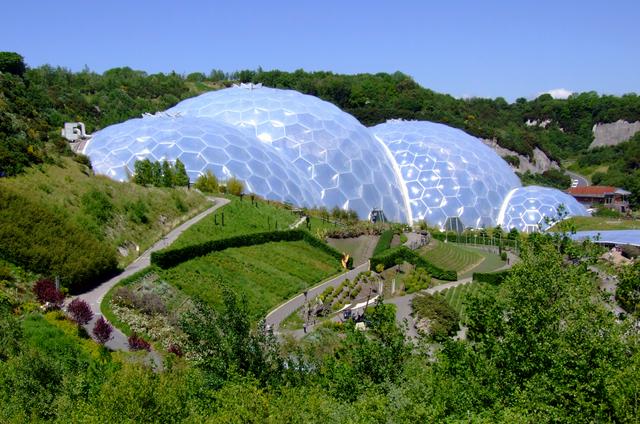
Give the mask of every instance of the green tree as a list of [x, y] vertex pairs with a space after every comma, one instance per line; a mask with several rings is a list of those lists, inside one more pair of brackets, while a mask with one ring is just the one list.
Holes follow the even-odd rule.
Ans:
[[214, 173], [210, 170], [207, 170], [205, 174], [200, 176], [195, 183], [194, 187], [199, 190], [206, 193], [217, 193], [219, 190], [219, 185], [218, 180]]
[[167, 161], [165, 159], [162, 163], [162, 186], [165, 187], [173, 187], [174, 183], [174, 170], [173, 166]]
[[244, 193], [244, 183], [240, 180], [234, 177], [232, 177], [227, 180], [226, 185], [226, 189], [228, 193], [238, 196]]
[[17, 53], [13, 52], [0, 52], [0, 72], [4, 72], [20, 76], [24, 74], [26, 70], [26, 66], [24, 62], [24, 58]]
[[175, 171], [174, 185], [180, 187], [185, 187], [189, 185], [189, 177], [186, 171], [186, 169], [183, 163], [180, 159], [176, 159], [174, 167]]

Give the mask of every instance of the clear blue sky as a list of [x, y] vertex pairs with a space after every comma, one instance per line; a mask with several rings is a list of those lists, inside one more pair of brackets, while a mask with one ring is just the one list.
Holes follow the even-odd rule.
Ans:
[[526, 1], [512, 0], [428, 1], [270, 0], [261, 2], [133, 0], [36, 1], [22, 0], [3, 2], [0, 30], [0, 50], [18, 51], [30, 66], [49, 64], [79, 70], [86, 66], [98, 73], [116, 66], [128, 66], [151, 73], [175, 70], [180, 73], [218, 69], [228, 71], [257, 68], [291, 70], [329, 70], [337, 73], [392, 72], [399, 70], [410, 75], [423, 86], [457, 96], [504, 97], [511, 100], [558, 88], [616, 94], [640, 91], [640, 0]]

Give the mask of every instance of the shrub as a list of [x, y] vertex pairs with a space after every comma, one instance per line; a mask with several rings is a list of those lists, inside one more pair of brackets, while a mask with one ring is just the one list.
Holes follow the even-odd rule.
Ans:
[[411, 293], [428, 288], [431, 282], [431, 277], [425, 269], [421, 268], [417, 268], [412, 272], [410, 273], [404, 281], [405, 291], [407, 293]]
[[428, 330], [428, 334], [434, 341], [443, 341], [448, 337], [454, 335], [458, 328], [459, 315], [445, 300], [444, 296], [437, 294], [435, 295], [421, 295], [417, 296], [412, 299], [412, 307], [415, 314], [421, 319], [425, 319], [429, 321]]
[[48, 279], [40, 279], [34, 284], [33, 291], [38, 301], [43, 304], [48, 302], [56, 305], [60, 305], [64, 299], [64, 295], [57, 289], [55, 284], [52, 280]]
[[130, 221], [140, 224], [141, 223], [146, 224], [149, 220], [147, 215], [148, 213], [148, 207], [142, 200], [138, 200], [134, 202], [129, 202], [124, 205], [124, 208]]
[[506, 278], [509, 274], [510, 270], [504, 270], [500, 271], [487, 273], [473, 273], [472, 280], [479, 282], [483, 282], [494, 285], [498, 285], [502, 283]]
[[506, 252], [502, 251], [500, 254], [501, 260], [505, 262], [507, 261], [508, 257]]
[[113, 216], [114, 206], [109, 196], [103, 192], [95, 189], [92, 189], [83, 195], [81, 198], [82, 207], [87, 214], [95, 218], [96, 221], [100, 224], [106, 224]]
[[219, 183], [217, 178], [213, 172], [207, 169], [207, 172], [199, 177], [198, 178], [194, 186], [197, 189], [203, 192], [208, 193], [215, 193], [219, 191]]
[[593, 216], [599, 217], [612, 218], [621, 218], [622, 216], [618, 211], [604, 207], [599, 207], [593, 214]]
[[181, 357], [183, 356], [183, 352], [181, 347], [179, 345], [175, 344], [170, 344], [167, 350], [170, 353], [174, 354], [179, 357]]
[[234, 195], [239, 196], [244, 193], [244, 183], [240, 180], [234, 177], [231, 177], [228, 181], [227, 179], [226, 185], [227, 193]]
[[390, 229], [383, 232], [380, 236], [377, 243], [372, 256], [375, 256], [380, 254], [386, 250], [390, 248], [391, 242], [394, 234], [393, 230]]
[[112, 324], [109, 324], [101, 315], [96, 322], [92, 331], [93, 335], [100, 344], [104, 344], [111, 339], [113, 330]]
[[93, 313], [88, 303], [82, 299], [76, 298], [67, 306], [67, 311], [70, 315], [73, 321], [74, 321], [79, 325], [86, 325], [93, 317]]
[[135, 351], [142, 350], [150, 351], [151, 347], [149, 343], [141, 337], [139, 337], [135, 332], [128, 337], [128, 344], [130, 349]]

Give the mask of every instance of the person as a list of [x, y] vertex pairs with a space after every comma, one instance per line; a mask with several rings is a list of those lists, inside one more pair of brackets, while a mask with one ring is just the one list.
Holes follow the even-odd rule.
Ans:
[[304, 323], [303, 324], [303, 330], [306, 335], [307, 332], [307, 326], [306, 322]]

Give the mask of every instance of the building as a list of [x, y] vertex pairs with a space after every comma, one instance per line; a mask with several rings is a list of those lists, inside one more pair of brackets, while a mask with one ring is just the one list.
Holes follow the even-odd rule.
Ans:
[[580, 203], [587, 207], [604, 207], [615, 210], [621, 213], [626, 213], [629, 209], [629, 204], [628, 197], [631, 193], [625, 190], [611, 186], [587, 186], [585, 187], [576, 187], [570, 188], [567, 192], [575, 198]]

